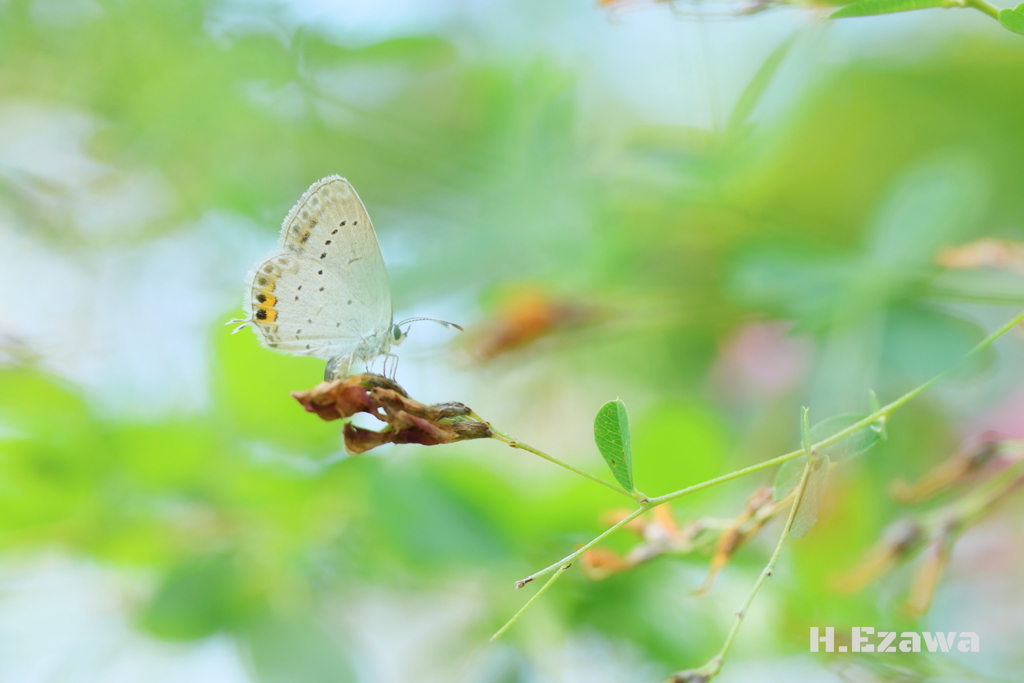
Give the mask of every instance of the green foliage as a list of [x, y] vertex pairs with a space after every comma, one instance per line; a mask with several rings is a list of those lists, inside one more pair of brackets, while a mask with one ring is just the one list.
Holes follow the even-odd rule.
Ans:
[[598, 449], [615, 478], [626, 491], [634, 492], [629, 421], [625, 406], [621, 399], [606, 402], [596, 414], [594, 422], [594, 436]]
[[[840, 440], [818, 450], [815, 455], [819, 458], [827, 458], [831, 462], [843, 461], [865, 452], [877, 443], [881, 438], [880, 425], [870, 424], [850, 433]], [[807, 461], [806, 456], [801, 456], [783, 463], [780, 467], [775, 478], [773, 496], [776, 500], [780, 500], [791, 492], [799, 482]], [[846, 414], [832, 417], [817, 423], [809, 429], [807, 441], [811, 444], [817, 443], [845, 430], [868, 416], [861, 414]]]
[[954, 0], [858, 0], [834, 11], [829, 15], [830, 19], [867, 16], [924, 9], [957, 7], [962, 6]]
[[[636, 428], [631, 440], [636, 451], [645, 454], [643, 465], [634, 475], [636, 487], [647, 493], [664, 493], [678, 485], [692, 484], [719, 476], [729, 465], [730, 435], [721, 415], [712, 405], [679, 401], [664, 401], [644, 412], [637, 422]], [[686, 507], [707, 504], [706, 498], [698, 494], [678, 501], [680, 506]]]
[[[874, 424], [861, 428], [837, 442], [819, 450], [819, 455], [826, 455], [834, 462], [839, 462], [865, 452], [877, 443], [881, 436], [879, 429]], [[847, 414], [833, 417], [817, 423], [810, 429], [810, 439], [812, 444], [823, 440], [850, 427], [868, 416], [863, 414]]]
[[801, 538], [812, 528], [817, 521], [819, 512], [827, 487], [831, 463], [828, 455], [819, 455], [811, 465], [811, 469], [789, 534], [794, 538]]
[[153, 633], [164, 638], [190, 640], [210, 635], [230, 625], [235, 615], [237, 606], [232, 604], [237, 598], [239, 576], [233, 565], [233, 559], [227, 555], [216, 554], [191, 559], [171, 571], [139, 616], [142, 626]]
[[727, 126], [728, 130], [734, 133], [738, 131], [747, 123], [749, 118], [763, 97], [796, 41], [796, 35], [781, 42], [765, 60], [741, 94], [731, 113]]
[[307, 622], [273, 618], [266, 618], [246, 629], [242, 634], [249, 661], [259, 683], [290, 683], [297, 680], [306, 683], [348, 683], [357, 679], [353, 668], [336, 641], [317, 625]]
[[1003, 9], [999, 10], [998, 17], [999, 22], [1007, 29], [1016, 33], [1024, 35], [1024, 3], [1022, 3], [1012, 9]]

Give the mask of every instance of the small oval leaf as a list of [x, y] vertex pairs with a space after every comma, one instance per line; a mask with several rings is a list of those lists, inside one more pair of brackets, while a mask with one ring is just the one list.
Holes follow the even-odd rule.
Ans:
[[952, 0], [857, 0], [838, 9], [830, 14], [828, 18], [832, 19], [868, 16], [933, 8], [962, 6]]
[[817, 521], [819, 509], [826, 489], [831, 464], [828, 455], [819, 456], [812, 464], [812, 467], [789, 534], [794, 538], [799, 538], [805, 535]]
[[1013, 32], [1024, 35], [1024, 3], [1020, 3], [1015, 9], [1001, 9], [998, 13], [998, 20], [1004, 27]]
[[[879, 441], [882, 436], [881, 430], [884, 422], [876, 427], [874, 424], [866, 426], [849, 435], [838, 442], [825, 447], [819, 450], [818, 454], [827, 456], [834, 462], [838, 462], [860, 454], [868, 450]], [[845, 429], [862, 420], [868, 416], [861, 414], [845, 414], [832, 417], [818, 423], [811, 428], [810, 433], [812, 443], [817, 443]]]
[[628, 492], [634, 492], [630, 438], [628, 417], [624, 403], [619, 398], [603, 405], [596, 414], [594, 425], [594, 434], [597, 447], [618, 483]]
[[777, 501], [782, 499], [795, 489], [799, 482], [806, 464], [806, 455], [783, 463], [778, 470], [774, 483], [773, 499]]

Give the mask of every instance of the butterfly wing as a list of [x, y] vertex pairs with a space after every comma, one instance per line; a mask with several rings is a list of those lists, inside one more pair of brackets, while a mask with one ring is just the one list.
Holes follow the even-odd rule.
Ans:
[[354, 354], [364, 339], [380, 336], [391, 328], [392, 318], [391, 302], [386, 271], [376, 236], [364, 206], [349, 183], [337, 175], [315, 182], [289, 213], [282, 226], [280, 250], [259, 264], [252, 275], [248, 305], [253, 313], [249, 320], [260, 334], [265, 345], [278, 351], [327, 359]]
[[345, 179], [335, 175], [316, 182], [303, 195], [283, 221], [280, 250], [302, 254], [316, 261], [319, 266], [312, 271], [318, 279], [329, 273], [345, 284], [345, 292], [354, 302], [345, 314], [354, 319], [355, 327], [365, 334], [378, 333], [389, 328], [392, 322], [392, 308], [387, 274], [376, 235], [366, 209], [352, 186]]
[[361, 335], [354, 316], [345, 315], [345, 309], [353, 307], [354, 301], [347, 291], [345, 282], [329, 272], [316, 275], [322, 269], [318, 261], [294, 252], [278, 252], [261, 263], [253, 274], [250, 303], [253, 313], [251, 321], [267, 347], [286, 353], [312, 356], [327, 359], [352, 353], [358, 345]]

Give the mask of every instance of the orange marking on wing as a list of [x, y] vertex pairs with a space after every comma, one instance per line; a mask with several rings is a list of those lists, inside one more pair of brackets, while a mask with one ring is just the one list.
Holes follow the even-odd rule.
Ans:
[[262, 310], [265, 314], [265, 318], [262, 319], [262, 322], [269, 323], [275, 322], [277, 315], [276, 305], [277, 299], [274, 295], [270, 294], [269, 290], [261, 290], [266, 297], [265, 301], [259, 305], [258, 310]]
[[[275, 323], [278, 314], [276, 308], [277, 299], [273, 292], [276, 287], [276, 278], [271, 276], [267, 276], [265, 285], [257, 290], [263, 298], [256, 310], [255, 315], [258, 321], [262, 323]], [[264, 312], [261, 317], [260, 311]]]

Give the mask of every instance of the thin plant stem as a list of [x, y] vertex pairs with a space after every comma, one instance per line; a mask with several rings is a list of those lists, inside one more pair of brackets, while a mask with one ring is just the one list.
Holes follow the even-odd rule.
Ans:
[[559, 568], [551, 578], [525, 603], [521, 609], [490, 638], [491, 641], [495, 640], [505, 633], [532, 605], [536, 601], [544, 594], [549, 588], [571, 565], [567, 564]]
[[558, 562], [543, 569], [527, 577], [516, 582], [516, 587], [521, 588], [526, 584], [559, 568], [574, 561], [577, 557], [615, 531], [647, 511], [651, 506], [645, 504], [638, 508], [595, 538]]
[[1019, 461], [999, 475], [977, 492], [961, 501], [957, 506], [956, 516], [965, 528], [974, 523], [1000, 501], [1024, 483], [1024, 468]]
[[[890, 414], [922, 393], [946, 376], [966, 360], [990, 345], [996, 340], [1024, 320], [1024, 311], [989, 335], [970, 350], [956, 366], [939, 374], [888, 404], [878, 409], [859, 421], [813, 445], [814, 450], [821, 450], [880, 420], [888, 418]], [[802, 448], [797, 450], [737, 471], [658, 497], [648, 499], [649, 506], [653, 507], [684, 496], [712, 485], [725, 482], [805, 455], [806, 451]]]
[[802, 413], [802, 430], [804, 447], [811, 455], [807, 460], [800, 480], [797, 486], [786, 522], [772, 555], [752, 587], [741, 608], [735, 614], [736, 618], [719, 652], [702, 668], [697, 671], [709, 678], [718, 674], [747, 613], [765, 580], [773, 575], [774, 568], [780, 557], [785, 540], [789, 536], [809, 478], [815, 464], [814, 449], [810, 444], [808, 417], [808, 411], [805, 406]]
[[496, 430], [491, 426], [492, 437], [507, 444], [511, 447], [527, 451], [577, 474], [591, 480], [638, 502], [644, 498], [643, 494], [638, 491], [630, 492], [618, 486], [558, 459], [546, 453], [513, 438], [508, 435]]
[[[638, 500], [640, 507], [583, 546], [559, 561], [517, 582], [515, 587], [520, 588], [530, 582], [555, 570], [564, 571], [565, 566], [612, 533], [645, 512], [658, 506], [702, 489], [766, 469], [804, 455], [809, 455], [837, 442], [878, 421], [887, 419], [890, 414], [932, 386], [969, 358], [992, 343], [1024, 320], [1024, 312], [1021, 312], [973, 347], [958, 364], [908, 392], [886, 405], [879, 408], [858, 422], [809, 447], [805, 444], [810, 438], [804, 433], [805, 445], [800, 449], [777, 457], [662, 496]], [[583, 472], [586, 476], [624, 493], [625, 491]], [[533, 603], [537, 596], [533, 597], [517, 614], [516, 619]], [[572, 467], [537, 452], [544, 457], [575, 471]], [[795, 501], [791, 514], [795, 514], [796, 506], [799, 501]], [[792, 527], [790, 521], [786, 528]], [[501, 435], [510, 440], [506, 435]]]
[[994, 19], [998, 20], [999, 9], [990, 4], [984, 0], [963, 0], [964, 7], [973, 8], [980, 11]]

